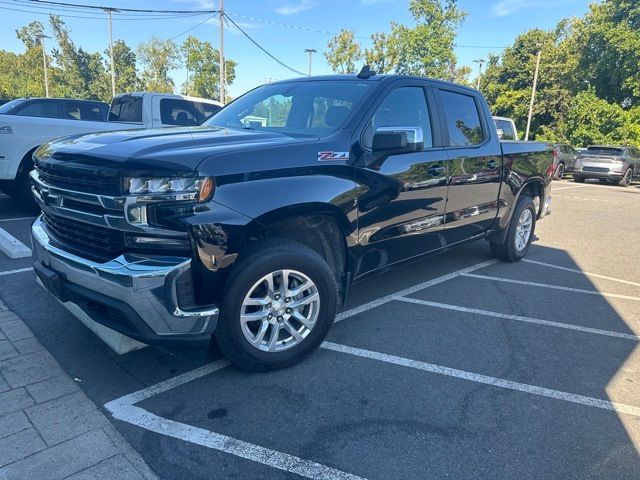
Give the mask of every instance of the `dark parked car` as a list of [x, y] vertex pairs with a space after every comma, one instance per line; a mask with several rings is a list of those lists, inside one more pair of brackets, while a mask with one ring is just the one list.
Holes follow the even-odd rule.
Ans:
[[106, 121], [109, 110], [109, 104], [100, 101], [56, 98], [19, 98], [6, 103], [0, 107], [0, 114], [40, 117], [97, 121]]
[[553, 155], [556, 160], [556, 168], [554, 174], [554, 179], [559, 180], [563, 178], [566, 173], [570, 173], [574, 171], [577, 154], [575, 150], [571, 145], [559, 143], [554, 145]]
[[625, 187], [629, 186], [633, 178], [640, 178], [640, 149], [629, 146], [589, 146], [586, 151], [578, 156], [573, 176], [575, 181], [581, 183], [590, 178], [597, 179], [604, 183], [605, 182]]
[[487, 239], [495, 256], [510, 263], [526, 256], [537, 221], [549, 212], [551, 179], [554, 169], [551, 145], [535, 142], [500, 141], [486, 102], [477, 91], [451, 83], [409, 76], [375, 75], [365, 70], [359, 75], [312, 77], [263, 85], [229, 104], [201, 127], [112, 132], [61, 139], [37, 149], [33, 177], [35, 197], [43, 212], [32, 226], [34, 268], [48, 291], [58, 298], [76, 304], [98, 322], [149, 344], [208, 345], [213, 333], [228, 359], [245, 369], [260, 370], [291, 365], [320, 345], [333, 323], [337, 307], [353, 282], [394, 265], [474, 240]]

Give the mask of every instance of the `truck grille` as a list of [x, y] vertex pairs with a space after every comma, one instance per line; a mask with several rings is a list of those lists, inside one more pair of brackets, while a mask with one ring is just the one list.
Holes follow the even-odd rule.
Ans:
[[47, 185], [60, 188], [87, 193], [113, 196], [117, 196], [123, 193], [122, 181], [120, 177], [75, 170], [65, 170], [57, 171], [52, 169], [48, 169], [38, 164], [36, 167], [40, 180]]
[[74, 246], [83, 251], [88, 247], [96, 253], [115, 256], [123, 252], [125, 247], [124, 234], [119, 231], [49, 214], [43, 214], [42, 217], [47, 227], [57, 240], [69, 245]]

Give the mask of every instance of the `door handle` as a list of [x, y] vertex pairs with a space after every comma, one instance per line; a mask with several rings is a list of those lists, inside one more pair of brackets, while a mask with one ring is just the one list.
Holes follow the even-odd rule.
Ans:
[[442, 175], [445, 171], [445, 167], [441, 165], [436, 165], [431, 167], [427, 170], [427, 171], [429, 175], [434, 176]]

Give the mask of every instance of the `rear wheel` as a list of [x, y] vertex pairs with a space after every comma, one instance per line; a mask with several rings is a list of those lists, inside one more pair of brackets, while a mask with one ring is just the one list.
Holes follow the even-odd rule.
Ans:
[[535, 204], [532, 198], [527, 196], [521, 196], [517, 203], [505, 237], [503, 241], [499, 243], [490, 243], [492, 254], [498, 259], [509, 262], [515, 262], [520, 260], [528, 253], [534, 233], [536, 221], [536, 211]]
[[553, 178], [556, 180], [562, 180], [565, 174], [565, 167], [564, 163], [559, 163], [557, 167], [556, 168]]
[[299, 361], [320, 345], [334, 321], [337, 307], [337, 282], [331, 269], [321, 256], [303, 244], [291, 240], [272, 239], [262, 242], [236, 266], [229, 279], [216, 334], [219, 346], [227, 358], [238, 367], [252, 371], [264, 371], [288, 366]]

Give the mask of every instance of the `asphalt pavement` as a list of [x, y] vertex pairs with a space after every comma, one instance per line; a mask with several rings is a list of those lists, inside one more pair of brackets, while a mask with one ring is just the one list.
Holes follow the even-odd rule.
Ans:
[[[207, 352], [169, 351], [147, 348], [118, 356], [37, 285], [28, 259], [0, 259], [0, 300], [20, 316], [63, 369], [106, 414], [159, 477], [170, 479], [290, 479], [299, 478], [348, 479], [422, 479], [426, 478], [491, 479], [640, 478], [640, 243], [640, 184], [627, 188], [564, 181], [554, 183], [552, 215], [539, 223], [528, 259], [513, 265], [493, 261], [487, 243], [479, 242], [371, 277], [353, 287], [349, 302], [320, 350], [295, 367], [265, 374], [249, 374], [228, 366], [214, 346]], [[0, 227], [27, 242], [31, 215], [0, 196]]]

